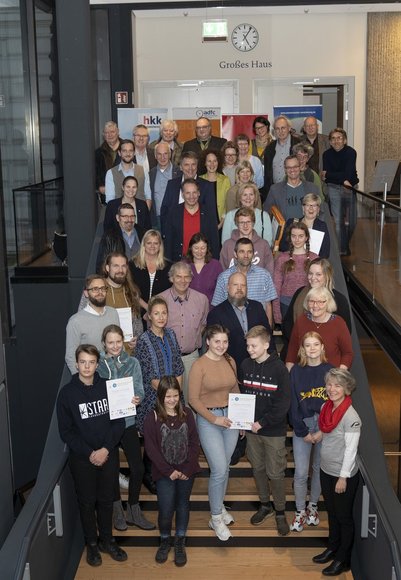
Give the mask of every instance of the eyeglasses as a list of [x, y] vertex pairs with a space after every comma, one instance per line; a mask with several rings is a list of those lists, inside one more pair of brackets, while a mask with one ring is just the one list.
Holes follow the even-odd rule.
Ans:
[[97, 287], [87, 288], [86, 290], [95, 294], [104, 293], [106, 293], [108, 289], [106, 286], [100, 286], [102, 287]]
[[141, 139], [144, 139], [148, 137], [148, 135], [134, 134], [134, 137]]
[[312, 305], [316, 305], [322, 307], [328, 301], [326, 300], [316, 300], [310, 299], [309, 298], [308, 303]]
[[226, 152], [225, 157], [234, 157], [238, 154], [234, 153], [227, 153]]
[[285, 170], [288, 171], [292, 171], [300, 168], [300, 165], [296, 165], [298, 166], [285, 166]]
[[255, 131], [257, 131], [264, 128], [265, 127], [267, 126], [263, 125], [258, 125], [260, 126], [256, 126], [254, 127]]
[[252, 224], [252, 221], [251, 220], [248, 220], [244, 221], [238, 221], [238, 225], [243, 225], [241, 226], [248, 225]]

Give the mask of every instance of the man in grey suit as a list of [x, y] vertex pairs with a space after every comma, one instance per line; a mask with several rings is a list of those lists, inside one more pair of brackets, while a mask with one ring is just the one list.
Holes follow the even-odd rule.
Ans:
[[302, 140], [310, 144], [314, 150], [313, 156], [309, 158], [308, 166], [320, 176], [320, 174], [323, 169], [323, 160], [322, 160], [324, 151], [330, 148], [330, 145], [328, 136], [323, 134], [318, 133], [318, 123], [316, 118], [312, 116], [305, 118], [303, 126], [304, 136]]

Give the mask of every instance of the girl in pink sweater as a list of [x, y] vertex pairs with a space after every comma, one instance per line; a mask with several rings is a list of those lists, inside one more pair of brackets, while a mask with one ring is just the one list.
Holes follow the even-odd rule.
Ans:
[[302, 222], [295, 222], [288, 228], [289, 251], [281, 253], [276, 258], [274, 267], [273, 280], [278, 296], [278, 297], [273, 303], [273, 309], [274, 319], [276, 323], [280, 324], [291, 301], [293, 295], [297, 289], [307, 284], [307, 273], [310, 262], [319, 256], [309, 250], [309, 231], [307, 226]]

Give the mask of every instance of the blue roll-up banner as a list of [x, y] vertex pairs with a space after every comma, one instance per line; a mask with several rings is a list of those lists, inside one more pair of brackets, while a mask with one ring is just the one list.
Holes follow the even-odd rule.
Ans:
[[312, 116], [316, 118], [318, 122], [318, 132], [321, 133], [322, 131], [323, 105], [308, 105], [306, 106], [298, 105], [292, 106], [273, 106], [274, 118], [284, 114], [291, 122], [292, 126], [296, 133], [300, 133], [305, 119], [307, 117]]

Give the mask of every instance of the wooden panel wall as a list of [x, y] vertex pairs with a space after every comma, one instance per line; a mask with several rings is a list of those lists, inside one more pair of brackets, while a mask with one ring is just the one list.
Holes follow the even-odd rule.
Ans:
[[369, 192], [375, 161], [379, 159], [401, 159], [401, 13], [369, 13], [368, 18], [367, 60], [366, 114], [365, 157], [365, 190]]

